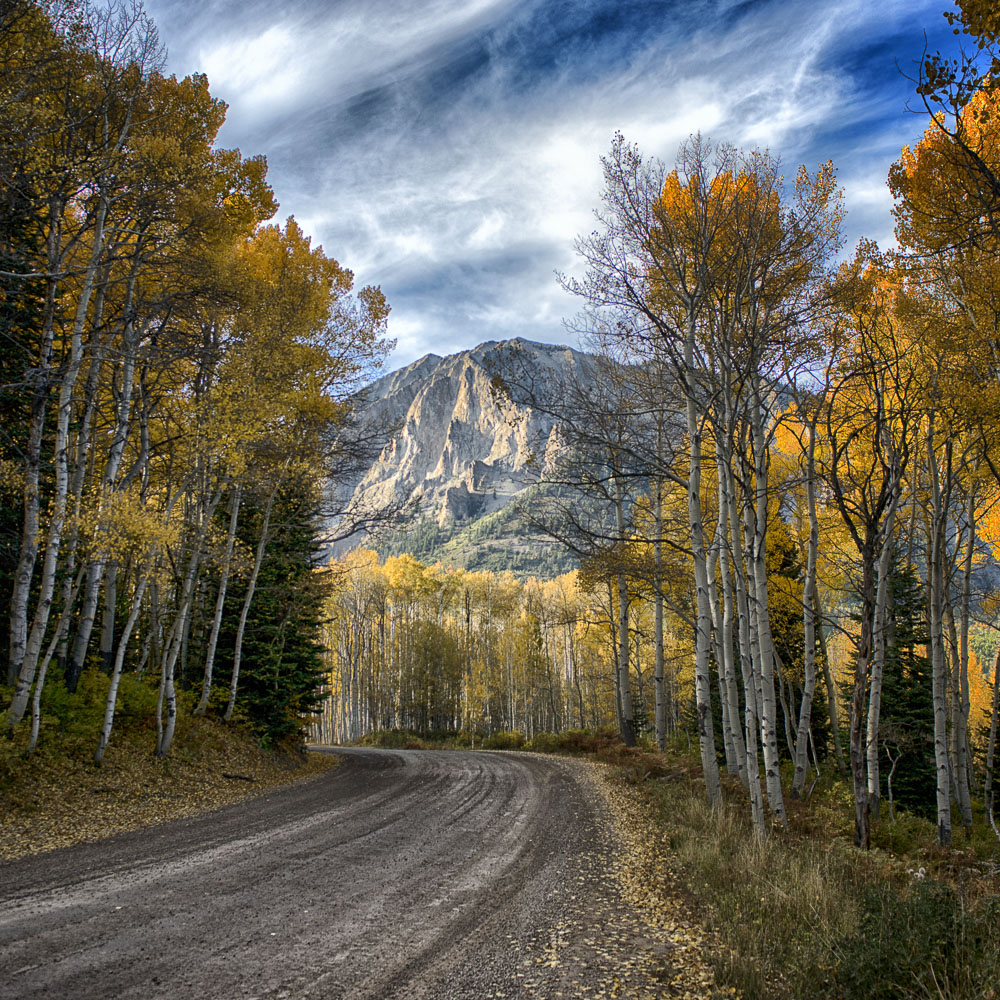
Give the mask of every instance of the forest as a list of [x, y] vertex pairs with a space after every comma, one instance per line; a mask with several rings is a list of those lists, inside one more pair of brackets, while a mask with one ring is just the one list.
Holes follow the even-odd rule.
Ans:
[[156, 756], [169, 754], [179, 712], [246, 718], [265, 744], [300, 735], [301, 719], [316, 707], [323, 683], [319, 638], [321, 598], [313, 571], [320, 516], [336, 514], [327, 485], [366, 456], [366, 447], [351, 421], [355, 395], [385, 358], [388, 305], [378, 287], [353, 290], [353, 275], [308, 238], [292, 217], [279, 226], [265, 158], [215, 145], [227, 106], [211, 94], [205, 76], [165, 77], [157, 30], [139, 2], [109, 4], [5, 2], [0, 15], [0, 535], [0, 602], [5, 610], [0, 656], [5, 727], [30, 756], [46, 726], [66, 726], [66, 704], [80, 692], [104, 705], [92, 735], [93, 760], [101, 763], [123, 700], [145, 705], [153, 689]]
[[[392, 350], [387, 296], [364, 286], [288, 215], [282, 222], [263, 154], [222, 147], [227, 108], [203, 76], [166, 73], [166, 55], [142, 0], [5, 0], [0, 4], [0, 860], [94, 839], [92, 849], [41, 859], [56, 881], [38, 898], [31, 878], [10, 895], [18, 947], [40, 948], [14, 975], [77, 975], [85, 994], [122, 970], [120, 919], [138, 919], [136, 977], [162, 969], [159, 989], [218, 973], [218, 942], [235, 941], [247, 964], [229, 962], [228, 974], [277, 986], [280, 961], [294, 962], [286, 982], [335, 988], [371, 973], [369, 957], [393, 953], [405, 975], [448, 972], [456, 933], [469, 949], [496, 928], [537, 931], [538, 958], [504, 957], [504, 971], [556, 969], [562, 944], [605, 964], [621, 996], [621, 973], [652, 955], [665, 985], [684, 977], [686, 956], [712, 966], [714, 997], [997, 998], [997, 744], [1000, 723], [1000, 11], [994, 0], [961, 0], [947, 15], [968, 53], [952, 58], [924, 51], [914, 73], [910, 140], [888, 171], [896, 244], [847, 246], [847, 202], [832, 161], [787, 174], [775, 152], [741, 148], [695, 133], [669, 163], [617, 133], [603, 158], [595, 224], [576, 240], [577, 268], [558, 278], [580, 311], [567, 322], [586, 354], [572, 369], [533, 363], [516, 346], [498, 350], [489, 391], [545, 417], [546, 437], [531, 458], [531, 488], [487, 518], [448, 523], [427, 510], [356, 510], [345, 499], [381, 451], [392, 427], [365, 424], [366, 395]], [[102, 900], [124, 885], [151, 919], [148, 928], [225, 916], [197, 947], [149, 967], [136, 909], [91, 910], [96, 877]], [[206, 909], [204, 888], [156, 879], [158, 897], [136, 872], [210, 870], [218, 907]], [[372, 849], [385, 897], [339, 861], [346, 842]], [[356, 746], [566, 752], [588, 760], [534, 755], [391, 754]], [[551, 928], [559, 880], [590, 922]], [[184, 854], [156, 834], [110, 843], [102, 838], [195, 814], [171, 829]], [[618, 918], [656, 913], [627, 952], [613, 947]], [[330, 951], [331, 931], [365, 929], [362, 951]], [[63, 962], [48, 934], [63, 915], [72, 962]], [[228, 816], [227, 848], [211, 809], [247, 798]], [[422, 830], [410, 869], [400, 847]], [[80, 918], [95, 932], [79, 952]], [[83, 858], [78, 882], [62, 861]], [[517, 936], [495, 935], [513, 957]]]
[[[1000, 484], [1000, 282], [1000, 95], [989, 59], [1000, 23], [992, 5], [967, 2], [951, 20], [978, 39], [978, 53], [958, 62], [925, 55], [917, 83], [927, 125], [890, 169], [898, 248], [886, 251], [866, 239], [848, 253], [841, 236], [846, 208], [832, 162], [785, 180], [777, 157], [692, 136], [671, 166], [649, 158], [619, 133], [603, 163], [605, 183], [594, 232], [576, 241], [585, 274], [561, 279], [583, 305], [574, 325], [593, 357], [587, 377], [558, 379], [511, 353], [497, 368], [496, 381], [515, 400], [553, 415], [562, 430], [561, 456], [541, 474], [548, 487], [520, 516], [583, 560], [580, 582], [525, 583], [392, 561], [337, 566], [330, 654], [333, 678], [325, 725], [343, 739], [380, 726], [522, 732], [615, 723], [626, 745], [648, 736], [662, 747], [680, 719], [697, 742], [708, 803], [722, 801], [721, 770], [740, 780], [758, 836], [786, 823], [786, 795], [800, 799], [824, 766], [850, 776], [856, 846], [869, 848], [872, 821], [898, 804], [933, 819], [941, 845], [951, 842], [953, 818], [968, 832], [978, 800], [993, 828], [1000, 664], [996, 590]], [[588, 664], [594, 656], [607, 664], [603, 683]]]
[[[807, 798], [821, 772], [840, 772], [850, 783], [856, 845], [870, 847], [872, 822], [900, 807], [933, 820], [942, 846], [981, 819], [994, 827], [1000, 656], [996, 546], [1000, 544], [1000, 130], [992, 54], [1000, 24], [990, 4], [968, 0], [953, 21], [981, 44], [962, 62], [926, 55], [916, 84], [926, 126], [890, 169], [898, 247], [843, 246], [844, 199], [832, 162], [786, 179], [776, 156], [692, 136], [667, 166], [617, 134], [606, 157], [596, 229], [576, 242], [583, 272], [560, 280], [582, 303], [573, 324], [591, 355], [586, 373], [572, 380], [529, 368], [514, 350], [496, 368], [495, 389], [558, 420], [561, 445], [517, 519], [582, 567], [553, 579], [518, 579], [493, 563], [476, 572], [418, 562], [396, 523], [380, 556], [364, 548], [320, 566], [319, 528], [339, 516], [336, 483], [371, 460], [378, 436], [354, 422], [363, 389], [386, 359], [388, 303], [377, 286], [354, 290], [353, 274], [313, 244], [292, 217], [279, 226], [265, 159], [215, 145], [226, 109], [203, 76], [167, 77], [155, 27], [137, 0], [105, 6], [21, 0], [0, 15], [0, 420], [0, 594], [7, 613], [0, 650], [5, 730], [28, 756], [81, 693], [103, 705], [92, 734], [93, 760], [100, 765], [124, 703], [153, 701], [151, 752], [167, 757], [179, 714], [246, 719], [265, 745], [298, 738], [307, 724], [317, 739], [346, 742], [395, 728], [512, 745], [568, 730], [615, 728], [625, 745], [696, 746], [708, 804], [721, 803], [726, 773], [743, 787], [756, 834], [787, 824], [787, 799]], [[421, 555], [438, 529], [424, 519], [411, 539]]]

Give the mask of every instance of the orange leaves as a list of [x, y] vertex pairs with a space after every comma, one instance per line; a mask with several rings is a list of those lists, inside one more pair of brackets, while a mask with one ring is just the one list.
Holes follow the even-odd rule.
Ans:
[[728, 146], [710, 149], [696, 142], [681, 169], [667, 174], [652, 207], [646, 243], [649, 304], [674, 331], [697, 329], [696, 337], [705, 362], [720, 370], [743, 371], [748, 367], [771, 373], [792, 369], [802, 355], [816, 353], [807, 317], [813, 315], [822, 296], [816, 295], [831, 252], [839, 246], [843, 206], [832, 162], [825, 163], [814, 174], [802, 166], [789, 193], [776, 160], [764, 151], [740, 152]]
[[897, 221], [897, 238], [906, 249], [939, 253], [977, 246], [987, 246], [995, 250], [997, 235], [989, 215], [995, 196], [983, 185], [986, 174], [1000, 172], [1000, 92], [994, 89], [977, 91], [961, 111], [952, 132], [942, 117], [933, 119], [916, 146], [903, 146], [900, 158], [890, 168], [889, 186], [898, 203], [894, 211]]
[[[992, 41], [996, 41], [1000, 35], [1000, 11], [993, 0], [955, 0], [961, 12], [961, 21], [966, 31], [973, 35], [978, 36], [978, 43], [980, 48]], [[955, 18], [953, 14], [945, 14], [953, 25]]]
[[981, 542], [989, 547], [995, 558], [1000, 555], [1000, 487], [997, 483], [986, 484], [986, 488], [981, 492], [975, 510], [977, 535]]

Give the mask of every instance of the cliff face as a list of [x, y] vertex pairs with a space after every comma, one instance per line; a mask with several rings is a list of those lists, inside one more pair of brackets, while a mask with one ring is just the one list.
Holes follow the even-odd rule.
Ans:
[[551, 419], [494, 391], [494, 375], [516, 351], [518, 367], [568, 373], [578, 368], [584, 356], [569, 348], [516, 340], [485, 343], [474, 349], [445, 357], [429, 355], [377, 381], [369, 390], [367, 415], [399, 427], [355, 488], [354, 499], [368, 509], [384, 507], [413, 498], [424, 517], [433, 519], [440, 527], [457, 526], [498, 511], [536, 480], [558, 436]]

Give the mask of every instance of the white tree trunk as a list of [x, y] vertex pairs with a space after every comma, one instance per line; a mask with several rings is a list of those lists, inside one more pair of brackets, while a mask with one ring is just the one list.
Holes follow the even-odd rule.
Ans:
[[140, 613], [142, 602], [154, 560], [155, 548], [141, 572], [131, 603], [130, 612], [122, 631], [113, 665], [98, 748], [95, 753], [94, 762], [97, 767], [101, 765], [111, 737], [118, 690], [128, 643]]
[[758, 749], [759, 715], [755, 658], [750, 629], [750, 618], [747, 577], [742, 557], [743, 547], [740, 543], [741, 525], [735, 502], [735, 487], [732, 469], [727, 460], [724, 471], [730, 522], [730, 554], [738, 621], [741, 674], [744, 692], [744, 739], [746, 750], [747, 781], [751, 805], [751, 817], [757, 837], [762, 839], [767, 835], [760, 776], [760, 763]]
[[720, 606], [717, 573], [720, 560], [719, 553], [720, 540], [718, 527], [709, 552], [707, 567], [708, 591], [711, 622], [711, 647], [717, 670], [723, 739], [727, 771], [733, 775], [738, 775], [739, 769], [733, 738], [733, 725], [730, 720], [729, 703], [729, 679], [726, 673], [721, 641], [722, 627], [722, 611]]
[[250, 607], [254, 594], [268, 539], [270, 517], [278, 486], [274, 486], [268, 498], [262, 523], [261, 532], [256, 551], [254, 564], [243, 604], [234, 645], [234, 656], [229, 698], [222, 720], [229, 723], [233, 715], [238, 685], [243, 640]]
[[727, 472], [728, 458], [717, 443], [717, 467], [719, 514], [718, 534], [720, 542], [719, 555], [723, 597], [721, 637], [722, 669], [728, 678], [728, 714], [732, 730], [731, 737], [737, 760], [737, 773], [744, 786], [748, 786], [747, 755], [739, 705], [739, 684], [737, 679], [734, 660], [733, 605], [734, 601], [731, 562], [731, 549], [729, 536], [731, 499]]
[[34, 620], [24, 648], [23, 658], [17, 665], [17, 680], [14, 694], [8, 713], [8, 725], [14, 727], [24, 715], [49, 619], [65, 515], [69, 483], [68, 455], [70, 425], [74, 401], [73, 392], [82, 364], [82, 337], [103, 245], [104, 225], [107, 213], [107, 201], [102, 197], [97, 211], [91, 255], [84, 275], [70, 339], [70, 351], [66, 369], [60, 387], [54, 448], [54, 494]]
[[193, 714], [200, 717], [207, 709], [211, 693], [214, 661], [222, 620], [231, 566], [242, 494], [242, 484], [238, 484], [234, 492], [224, 560], [212, 625], [207, 646], [203, 683], [201, 695]]
[[791, 793], [793, 798], [801, 797], [804, 792], [808, 763], [808, 743], [811, 738], [811, 714], [816, 682], [815, 657], [817, 608], [816, 591], [817, 580], [818, 530], [815, 489], [815, 426], [809, 428], [809, 439], [806, 452], [806, 479], [805, 483], [807, 510], [809, 522], [809, 534], [803, 594], [804, 674], [803, 694], [798, 721], [795, 748], [795, 767]]
[[984, 787], [984, 800], [987, 817], [994, 832], [1000, 837], [995, 818], [995, 789], [994, 774], [998, 724], [998, 716], [1000, 716], [1000, 646], [998, 646], [994, 662], [993, 690], [990, 725], [987, 747], [986, 757]]
[[866, 754], [869, 810], [872, 817], [878, 821], [880, 814], [880, 795], [879, 734], [882, 685], [886, 651], [887, 612], [894, 538], [895, 513], [898, 500], [898, 481], [893, 481], [892, 492], [881, 535], [879, 558], [876, 573], [876, 590], [872, 634], [873, 647], [869, 686], [869, 696], [866, 735]]
[[932, 668], [932, 691], [934, 718], [934, 736], [938, 838], [941, 845], [949, 845], [951, 838], [950, 775], [947, 723], [947, 669], [943, 636], [944, 566], [946, 560], [945, 539], [947, 524], [947, 510], [943, 499], [934, 441], [934, 420], [932, 414], [926, 434], [926, 440], [931, 490], [931, 534], [928, 564], [929, 602], [929, 632]]
[[975, 527], [975, 487], [969, 483], [966, 509], [967, 529], [966, 547], [962, 571], [962, 593], [960, 615], [960, 643], [955, 703], [955, 719], [954, 736], [956, 767], [956, 781], [963, 826], [967, 831], [971, 830], [973, 819], [971, 798], [968, 729], [970, 706], [969, 673], [969, 632], [971, 608], [971, 582], [976, 540]]
[[772, 813], [783, 826], [787, 826], [781, 781], [777, 736], [777, 710], [774, 682], [774, 650], [770, 627], [768, 587], [766, 564], [766, 530], [768, 503], [767, 482], [767, 457], [760, 400], [755, 397], [751, 412], [751, 425], [754, 442], [754, 462], [753, 471], [754, 491], [753, 504], [747, 507], [747, 524], [750, 540], [748, 552], [753, 576], [751, 621], [759, 654], [759, 675], [758, 704], [768, 803]]
[[58, 282], [57, 274], [63, 269], [62, 222], [65, 200], [53, 196], [48, 203], [48, 232], [46, 240], [46, 261], [50, 276], [46, 281], [42, 322], [42, 334], [37, 363], [38, 380], [33, 389], [27, 441], [25, 446], [22, 528], [17, 565], [14, 576], [10, 605], [8, 685], [16, 687], [23, 663], [27, 643], [30, 594], [37, 557], [40, 522], [40, 465], [49, 390], [48, 382], [54, 338], [54, 328]]
[[[658, 748], [665, 749], [666, 744], [666, 705], [664, 685], [664, 651], [662, 573], [662, 540], [663, 526], [662, 503], [662, 482], [657, 478], [656, 491], [654, 556], [654, 635], [655, 655], [654, 678], [655, 700], [655, 736]], [[582, 695], [580, 701], [581, 729], [583, 726]]]
[[[708, 801], [713, 807], [721, 804], [721, 785], [716, 755], [711, 707], [710, 671], [711, 617], [708, 588], [707, 563], [701, 495], [702, 431], [693, 386], [689, 385], [686, 392], [686, 415], [689, 451], [689, 470], [687, 488], [688, 510], [691, 537], [696, 603], [695, 648], [695, 689], [700, 751]], [[685, 361], [688, 373], [694, 373], [694, 325], [692, 321], [685, 343]]]
[[[102, 478], [102, 494], [106, 496], [114, 491], [125, 449], [131, 424], [132, 396], [136, 365], [137, 337], [132, 319], [125, 323], [122, 333], [122, 365], [121, 388], [116, 415], [116, 424]], [[98, 556], [89, 565], [83, 607], [70, 661], [67, 671], [67, 687], [74, 691], [82, 670], [95, 621], [101, 580], [104, 576], [109, 554], [102, 542], [99, 530], [97, 541]], [[135, 278], [134, 272], [129, 279], [125, 297], [125, 310], [129, 312], [134, 298]]]

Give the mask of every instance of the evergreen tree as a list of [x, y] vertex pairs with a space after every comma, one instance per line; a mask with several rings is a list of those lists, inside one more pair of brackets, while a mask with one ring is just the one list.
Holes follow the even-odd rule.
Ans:
[[[321, 637], [323, 592], [319, 575], [315, 572], [316, 522], [311, 496], [295, 485], [278, 494], [272, 514], [270, 536], [250, 610], [244, 639], [237, 702], [267, 746], [301, 734], [304, 719], [318, 709], [323, 694], [324, 678]], [[232, 652], [241, 607], [246, 593], [246, 580], [232, 582], [227, 595], [225, 615], [219, 643], [218, 664], [220, 680], [232, 671]], [[253, 548], [259, 535], [263, 513], [259, 504], [248, 498], [240, 532], [248, 548]]]
[[[37, 366], [43, 306], [43, 285], [40, 280], [0, 276], [0, 606], [5, 610], [0, 619], [0, 678], [6, 677], [9, 621], [7, 613], [18, 559], [22, 522], [19, 468], [27, 438], [27, 429], [34, 392], [45, 387], [32, 384], [32, 369]], [[30, 202], [17, 187], [9, 186], [0, 199], [0, 270], [14, 274], [30, 272], [41, 231]]]
[[[785, 733], [786, 703], [788, 711], [787, 724], [793, 735], [798, 724], [799, 708], [803, 694], [804, 674], [803, 592], [805, 567], [802, 555], [784, 521], [776, 520], [768, 529], [767, 569], [771, 596], [769, 614], [774, 649], [780, 659], [779, 704], [781, 732]], [[811, 732], [818, 756], [825, 756], [831, 739], [826, 692], [821, 677], [814, 687], [810, 715]], [[783, 738], [778, 743], [779, 755], [784, 759], [789, 759], [787, 740]], [[816, 648], [816, 670], [821, 672], [821, 650]]]
[[928, 642], [924, 611], [925, 601], [923, 587], [912, 565], [895, 568], [892, 575], [879, 735], [882, 794], [888, 800], [890, 772], [892, 775], [892, 798], [895, 803], [917, 814], [933, 819], [935, 815], [935, 790], [936, 784], [933, 737], [932, 688], [931, 666], [926, 656], [917, 650]]

